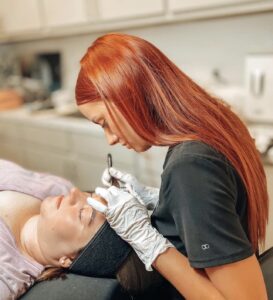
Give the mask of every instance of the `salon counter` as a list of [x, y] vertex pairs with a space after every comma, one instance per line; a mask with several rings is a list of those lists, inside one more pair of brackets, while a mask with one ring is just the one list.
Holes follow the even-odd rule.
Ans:
[[72, 181], [75, 185], [84, 190], [89, 190], [101, 184], [100, 178], [103, 170], [106, 166], [106, 159], [107, 153], [111, 153], [113, 157], [114, 166], [134, 174], [145, 183], [151, 185], [158, 186], [160, 182], [160, 175], [165, 154], [167, 149], [160, 147], [154, 147], [150, 150], [144, 153], [138, 154], [119, 145], [109, 146], [100, 127], [91, 123], [87, 120], [83, 118], [66, 116], [61, 116], [52, 110], [44, 111], [37, 113], [31, 113], [23, 108], [2, 112], [0, 112], [0, 138], [1, 142], [0, 153], [0, 158], [9, 159], [31, 169], [51, 173], [62, 176]]

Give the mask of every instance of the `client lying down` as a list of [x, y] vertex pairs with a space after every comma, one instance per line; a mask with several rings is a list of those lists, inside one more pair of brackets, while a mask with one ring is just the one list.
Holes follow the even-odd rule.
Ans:
[[59, 276], [66, 271], [72, 272], [87, 276], [117, 278], [124, 287], [132, 292], [140, 292], [148, 287], [153, 281], [157, 281], [158, 277], [154, 272], [146, 272], [144, 267], [127, 243], [120, 239], [107, 223], [103, 215], [86, 204], [86, 199], [89, 194], [79, 190], [66, 180], [62, 178], [48, 174], [33, 172], [25, 169], [9, 161], [0, 160], [0, 299], [4, 300], [11, 299], [16, 299], [25, 292], [36, 281], [48, 279]]

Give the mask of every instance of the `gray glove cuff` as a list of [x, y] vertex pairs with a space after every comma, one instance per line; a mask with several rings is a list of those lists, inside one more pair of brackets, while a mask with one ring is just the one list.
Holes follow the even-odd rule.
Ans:
[[138, 256], [144, 264], [147, 271], [152, 271], [152, 265], [153, 263], [159, 255], [165, 252], [168, 248], [173, 247], [175, 246], [171, 243], [164, 237], [154, 228], [153, 228], [150, 224], [148, 229], [147, 227], [147, 232], [145, 236], [146, 240], [141, 243], [132, 241], [131, 244], [135, 251]]
[[[174, 246], [155, 229], [152, 227], [148, 213], [145, 207], [136, 199], [132, 198], [131, 200], [126, 202], [121, 206], [117, 206], [109, 209], [106, 214], [107, 219], [112, 228], [116, 231], [118, 235], [132, 246], [138, 256], [144, 264], [147, 271], [152, 271], [151, 265], [157, 257], [160, 254], [164, 252], [169, 248]], [[132, 226], [130, 221], [134, 219], [136, 220]]]
[[159, 188], [150, 187], [148, 186], [144, 186], [142, 190], [138, 191], [136, 191], [132, 189], [130, 189], [130, 193], [135, 197], [144, 205], [145, 205], [148, 210], [154, 210], [159, 200]]

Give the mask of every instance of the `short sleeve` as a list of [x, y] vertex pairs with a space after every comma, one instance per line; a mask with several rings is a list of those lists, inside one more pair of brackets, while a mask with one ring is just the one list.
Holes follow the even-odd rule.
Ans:
[[168, 166], [164, 171], [162, 178], [162, 185], [164, 196], [174, 221], [178, 233], [182, 241], [184, 241], [185, 247], [189, 261], [192, 267], [197, 268], [203, 268], [222, 265], [244, 259], [252, 255], [253, 253], [252, 247], [242, 226], [239, 216], [236, 211], [237, 191], [236, 183], [228, 171], [228, 166], [224, 161], [207, 159], [196, 156], [187, 155]]

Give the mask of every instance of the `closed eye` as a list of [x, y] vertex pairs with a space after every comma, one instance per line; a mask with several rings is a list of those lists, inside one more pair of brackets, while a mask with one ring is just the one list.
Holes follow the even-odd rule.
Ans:
[[[91, 224], [94, 219], [96, 215], [96, 212], [93, 208], [92, 213], [90, 219], [88, 223], [88, 226]], [[85, 208], [83, 206], [79, 211], [79, 220], [82, 221], [82, 213]]]
[[81, 208], [79, 211], [79, 218], [81, 222], [82, 219], [82, 212], [84, 208]]

